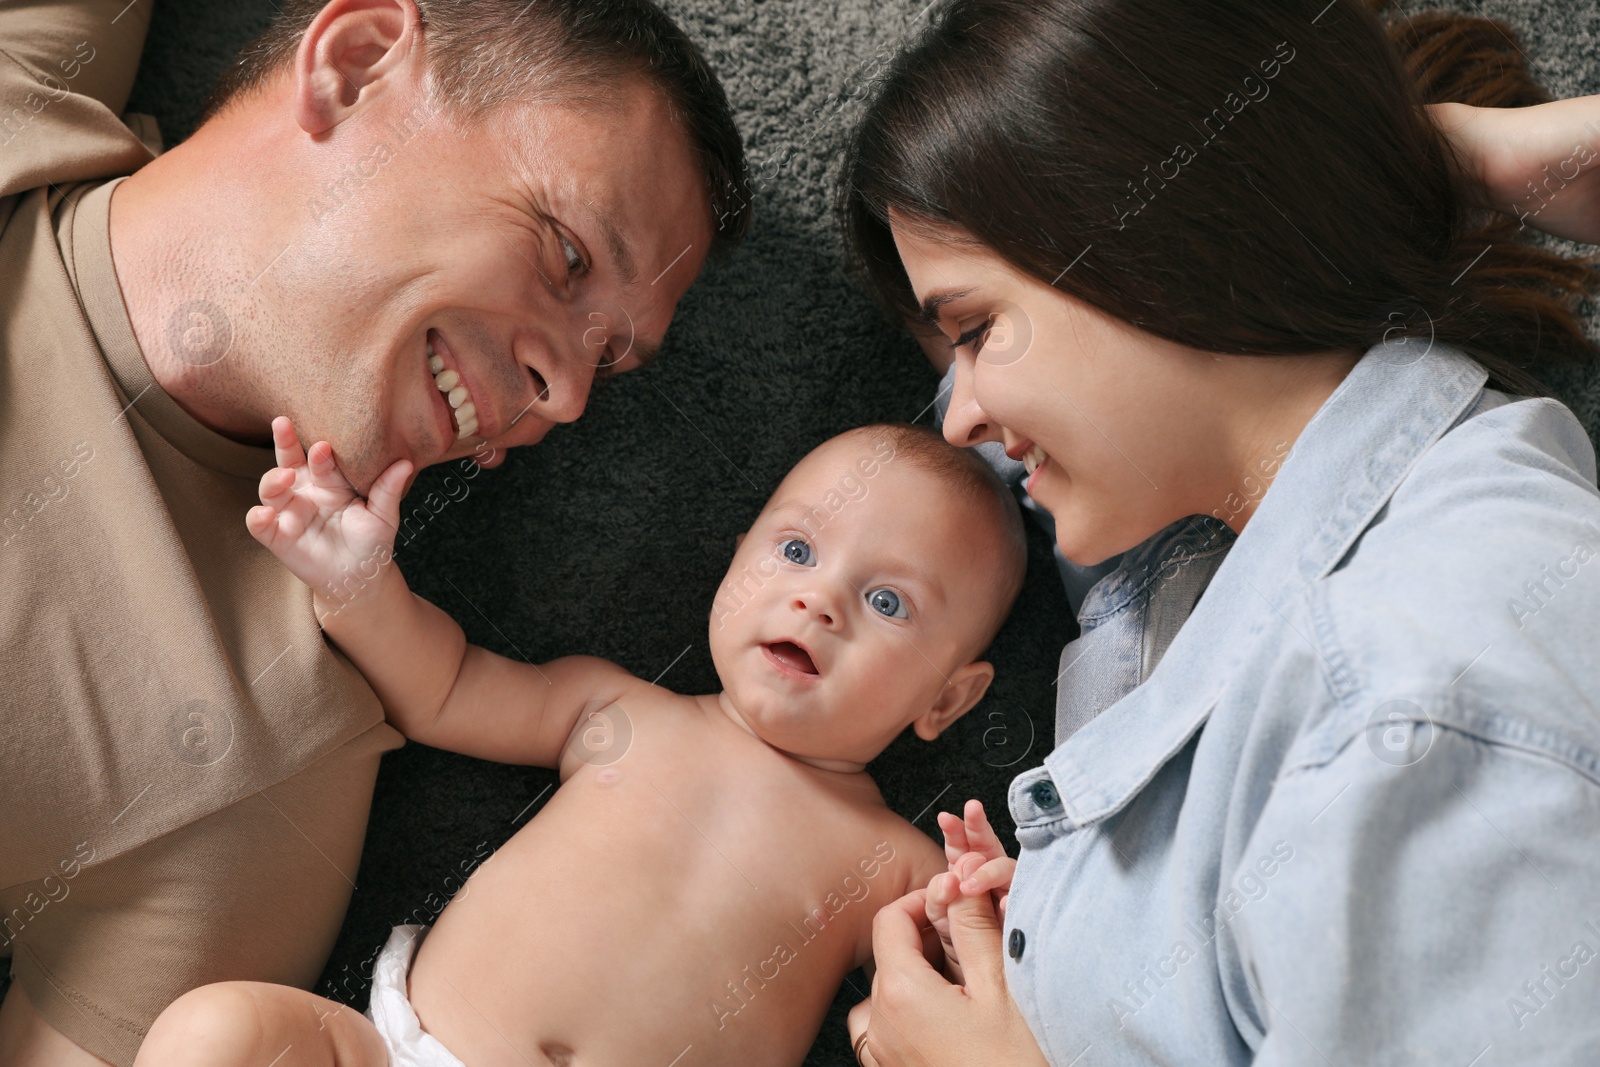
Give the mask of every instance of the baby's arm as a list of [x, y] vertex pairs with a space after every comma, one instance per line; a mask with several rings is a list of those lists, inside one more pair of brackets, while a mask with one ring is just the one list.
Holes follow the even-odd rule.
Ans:
[[555, 767], [582, 711], [600, 709], [639, 681], [618, 666], [593, 658], [571, 657], [540, 666], [509, 660], [467, 643], [460, 627], [442, 610], [412, 593], [391, 556], [401, 496], [412, 465], [401, 460], [380, 475], [363, 501], [337, 469], [330, 446], [320, 441], [304, 454], [289, 419], [280, 417], [272, 425], [278, 466], [261, 478], [261, 507], [252, 508], [246, 519], [249, 531], [313, 590], [315, 608], [325, 634], [341, 649], [374, 688], [392, 725], [411, 740], [485, 759]]

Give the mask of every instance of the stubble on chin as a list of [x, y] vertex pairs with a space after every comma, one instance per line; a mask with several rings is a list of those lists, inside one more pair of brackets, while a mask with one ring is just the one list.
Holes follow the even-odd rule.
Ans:
[[[385, 415], [390, 403], [383, 376], [352, 367], [342, 383], [334, 386], [338, 391], [322, 436], [333, 444], [336, 462], [342, 474], [361, 495], [366, 496], [372, 484], [395, 459], [400, 458], [401, 440], [393, 440]], [[427, 428], [421, 424], [410, 427], [406, 439], [426, 440]]]

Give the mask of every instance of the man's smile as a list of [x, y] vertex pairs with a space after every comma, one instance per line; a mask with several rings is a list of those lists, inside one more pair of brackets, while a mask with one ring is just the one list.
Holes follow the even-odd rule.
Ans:
[[437, 330], [428, 330], [425, 342], [427, 365], [437, 391], [442, 398], [443, 416], [450, 426], [446, 436], [462, 441], [479, 433], [479, 410], [458, 362]]

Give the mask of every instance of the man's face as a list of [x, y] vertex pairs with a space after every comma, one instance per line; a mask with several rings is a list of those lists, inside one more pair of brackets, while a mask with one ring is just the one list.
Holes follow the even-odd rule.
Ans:
[[494, 448], [485, 465], [497, 465], [506, 448], [540, 441], [555, 423], [574, 421], [584, 410], [593, 378], [640, 367], [651, 358], [683, 293], [697, 274], [713, 235], [703, 178], [688, 143], [657, 94], [644, 84], [616, 87], [614, 106], [581, 108], [551, 103], [505, 105], [471, 126], [429, 105], [421, 79], [390, 85], [323, 137], [329, 166], [302, 212], [298, 240], [270, 279], [279, 289], [272, 316], [281, 351], [276, 390], [305, 440], [328, 439], [346, 476], [363, 492], [390, 463], [405, 458], [418, 467]]

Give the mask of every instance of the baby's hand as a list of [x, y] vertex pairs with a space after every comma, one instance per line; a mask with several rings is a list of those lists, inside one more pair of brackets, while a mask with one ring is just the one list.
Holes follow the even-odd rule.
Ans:
[[955, 953], [948, 917], [949, 906], [961, 895], [972, 896], [987, 892], [993, 894], [992, 902], [1002, 927], [1016, 861], [1007, 856], [1003, 846], [988, 821], [981, 802], [975, 799], [966, 802], [963, 819], [946, 812], [939, 813], [938, 821], [945, 838], [945, 853], [951, 868], [930, 880], [926, 900], [926, 914], [932, 926], [938, 932], [945, 956], [945, 974], [953, 982], [962, 983], [960, 962]]
[[246, 517], [247, 529], [318, 595], [319, 607], [332, 610], [353, 598], [391, 558], [402, 492], [412, 468], [408, 461], [397, 461], [380, 475], [363, 501], [333, 462], [332, 447], [325, 442], [313, 443], [308, 455], [303, 451], [289, 418], [280, 416], [271, 423], [277, 466], [262, 477], [259, 490], [262, 505], [251, 508]]

